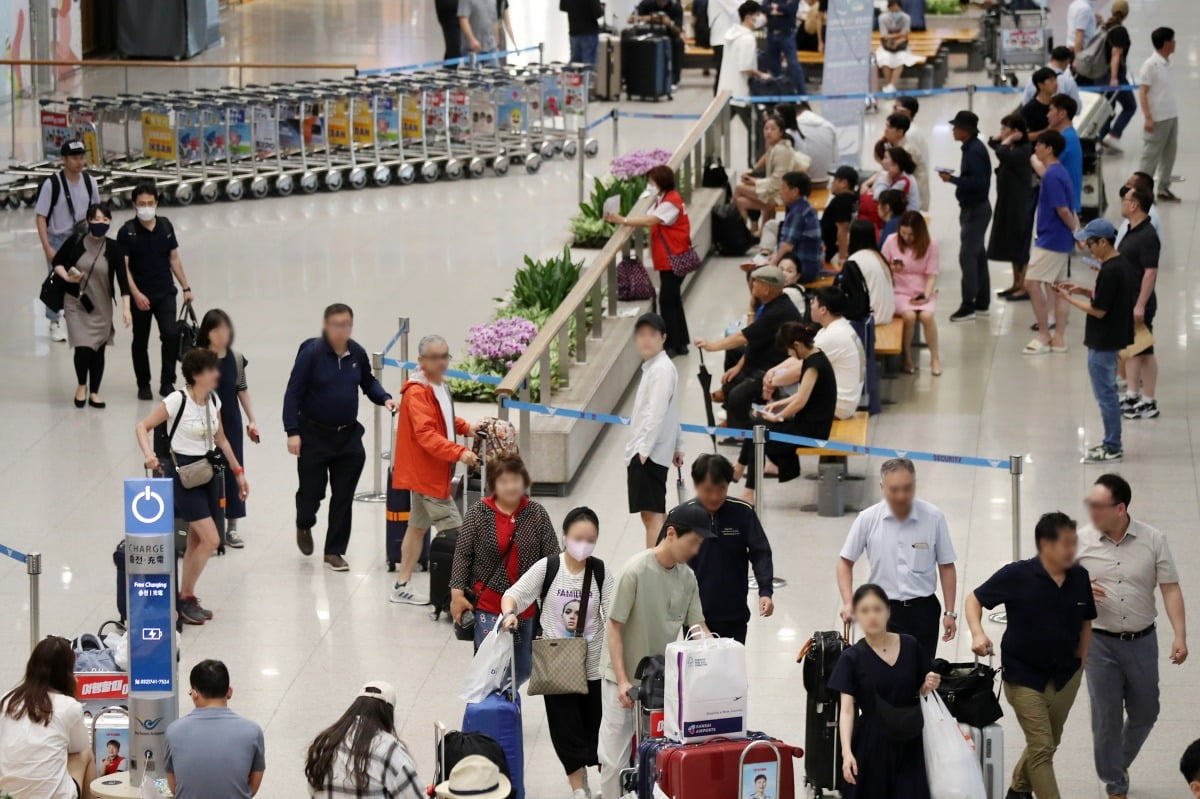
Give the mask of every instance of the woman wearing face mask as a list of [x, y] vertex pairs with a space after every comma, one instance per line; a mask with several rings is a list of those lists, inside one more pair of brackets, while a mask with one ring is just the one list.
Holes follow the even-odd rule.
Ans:
[[[544, 557], [560, 552], [558, 537], [544, 507], [528, 498], [526, 493], [531, 483], [525, 464], [515, 452], [498, 453], [486, 466], [487, 496], [468, 510], [457, 538], [450, 580], [452, 618], [461, 623], [464, 614], [474, 613], [474, 644], [476, 649], [502, 617], [502, 595]], [[517, 637], [515, 649], [516, 683], [518, 688], [528, 680], [532, 666], [532, 643], [534, 628], [534, 609], [530, 608], [521, 613], [516, 625]]]
[[111, 346], [114, 338], [113, 311], [119, 292], [125, 327], [131, 324], [130, 294], [124, 266], [124, 255], [117, 240], [107, 237], [111, 222], [111, 210], [106, 202], [90, 206], [87, 212], [88, 233], [70, 238], [58, 251], [52, 262], [57, 275], [69, 284], [63, 307], [69, 344], [73, 347], [77, 386], [74, 398], [75, 407], [82, 408], [88, 403], [95, 408], [105, 408], [99, 392], [105, 366], [106, 347]]
[[660, 277], [659, 310], [667, 326], [667, 338], [665, 348], [669, 356], [674, 357], [687, 354], [690, 339], [681, 296], [682, 278], [675, 275], [671, 267], [670, 256], [682, 254], [692, 246], [690, 222], [681, 196], [676, 189], [676, 176], [669, 166], [659, 165], [647, 172], [648, 188], [655, 198], [647, 214], [639, 217], [626, 217], [616, 213], [605, 214], [605, 220], [612, 223], [647, 228], [651, 248], [653, 265]]
[[[202, 319], [197, 339], [197, 346], [210, 348], [219, 358], [221, 377], [216, 391], [221, 403], [222, 428], [238, 460], [244, 464], [243, 409], [245, 413], [245, 434], [256, 444], [260, 440], [245, 374], [246, 359], [241, 353], [232, 349], [234, 331], [230, 317], [221, 309], [211, 309]], [[238, 495], [235, 476], [227, 469], [225, 473], [226, 519], [226, 545], [233, 548], [244, 548], [244, 542], [237, 530], [238, 520], [246, 516], [246, 505]]]
[[[564, 551], [540, 560], [503, 595], [502, 602], [504, 628], [518, 629], [518, 614], [531, 608], [541, 599], [539, 618], [543, 638], [587, 637], [588, 641], [587, 664], [588, 694], [545, 695], [547, 720], [553, 745], [567, 775], [575, 799], [590, 799], [585, 768], [598, 765], [597, 746], [601, 715], [600, 671], [599, 665], [604, 627], [610, 600], [612, 582], [602, 561], [592, 556], [598, 536], [598, 516], [589, 507], [578, 507], [568, 513], [563, 521]], [[591, 574], [586, 619], [577, 616], [587, 571], [590, 567]]]

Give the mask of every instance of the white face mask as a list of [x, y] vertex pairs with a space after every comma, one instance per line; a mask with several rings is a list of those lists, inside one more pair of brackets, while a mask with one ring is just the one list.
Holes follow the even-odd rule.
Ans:
[[767, 23], [767, 19], [766, 15], [760, 13], [756, 15], [753, 19], [753, 26], [755, 30], [765, 27]]
[[659, 192], [658, 186], [651, 181], [647, 181], [647, 192], [652, 196], [657, 196]]
[[136, 208], [136, 214], [139, 219], [143, 221], [150, 221], [154, 219], [156, 215], [156, 207], [144, 207], [140, 206]]
[[574, 540], [568, 539], [565, 543], [565, 550], [571, 557], [578, 561], [584, 561], [591, 556], [595, 549], [596, 543], [584, 540]]

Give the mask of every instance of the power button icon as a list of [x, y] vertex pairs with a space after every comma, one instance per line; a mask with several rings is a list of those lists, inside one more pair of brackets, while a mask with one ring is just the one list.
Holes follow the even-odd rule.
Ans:
[[[152, 524], [160, 520], [165, 512], [165, 504], [161, 496], [154, 492], [148, 484], [143, 491], [134, 494], [129, 510], [137, 521], [143, 524]], [[150, 509], [149, 513], [143, 512]]]

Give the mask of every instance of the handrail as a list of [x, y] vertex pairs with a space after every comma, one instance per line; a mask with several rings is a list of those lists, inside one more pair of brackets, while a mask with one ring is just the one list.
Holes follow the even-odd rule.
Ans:
[[[601, 311], [599, 302], [600, 280], [609, 275], [609, 317], [615, 317], [615, 264], [618, 256], [630, 243], [636, 229], [623, 224], [612, 235], [560, 305], [551, 315], [520, 357], [507, 372], [496, 391], [502, 397], [515, 396], [528, 381], [534, 368], [539, 362], [543, 364], [541, 379], [543, 403], [549, 396], [549, 365], [551, 348], [558, 342], [559, 350], [559, 378], [564, 378], [569, 365], [565, 338], [570, 333], [569, 322], [574, 317], [577, 321], [575, 335], [576, 361], [585, 361], [585, 343], [589, 332], [585, 317], [585, 309], [589, 298], [594, 298], [592, 336], [599, 339]], [[726, 152], [728, 147], [728, 107], [732, 93], [724, 91], [715, 97], [676, 149], [667, 164], [678, 176], [677, 182], [685, 200], [690, 199], [691, 190], [699, 180], [703, 165], [698, 159], [702, 141], [718, 121], [722, 121], [722, 130]], [[641, 198], [628, 215], [635, 216], [643, 213], [649, 208], [650, 198]]]
[[357, 71], [357, 65], [345, 63], [280, 63], [258, 62], [207, 62], [160, 60], [117, 60], [95, 59], [71, 60], [45, 59], [0, 59], [0, 66], [52, 66], [85, 67], [142, 68], [158, 68], [195, 69], [199, 68], [284, 69], [343, 70]]

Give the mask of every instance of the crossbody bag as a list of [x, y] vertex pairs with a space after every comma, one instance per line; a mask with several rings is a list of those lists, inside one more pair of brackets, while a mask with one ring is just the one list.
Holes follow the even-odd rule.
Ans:
[[[172, 446], [171, 453], [171, 459], [183, 488], [191, 489], [206, 485], [215, 477], [215, 469], [207, 454], [198, 460], [181, 466], [175, 456], [176, 454]], [[205, 439], [206, 451], [211, 452], [215, 447], [215, 436], [212, 430], [211, 395], [205, 405]], [[181, 389], [182, 401], [180, 410], [173, 423], [168, 440], [172, 440], [182, 418], [188, 399], [187, 392]], [[207, 446], [211, 440], [212, 446]]]

